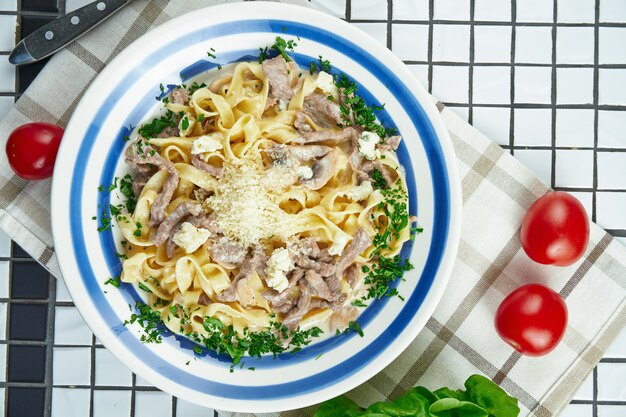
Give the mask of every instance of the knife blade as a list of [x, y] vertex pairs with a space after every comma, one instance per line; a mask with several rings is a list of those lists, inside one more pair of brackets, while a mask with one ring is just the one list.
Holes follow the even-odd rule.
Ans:
[[9, 62], [15, 65], [21, 65], [36, 62], [53, 54], [92, 29], [133, 0], [100, 0], [94, 2], [56, 19], [43, 26], [20, 41], [13, 50], [9, 57]]

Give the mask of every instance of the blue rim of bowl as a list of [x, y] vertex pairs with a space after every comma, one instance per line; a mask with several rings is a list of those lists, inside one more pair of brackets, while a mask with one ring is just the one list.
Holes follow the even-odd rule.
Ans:
[[[383, 83], [401, 104], [410, 117], [421, 138], [429, 163], [435, 197], [433, 231], [427, 259], [417, 286], [394, 321], [371, 343], [351, 357], [329, 369], [301, 379], [279, 384], [259, 386], [249, 386], [226, 384], [206, 379], [181, 369], [165, 361], [140, 342], [135, 335], [122, 327], [118, 317], [104, 297], [88, 259], [82, 224], [82, 192], [86, 166], [76, 163], [71, 181], [69, 220], [75, 227], [71, 231], [75, 254], [82, 281], [98, 313], [103, 316], [105, 322], [116, 323], [111, 329], [117, 334], [119, 342], [149, 368], [156, 370], [164, 377], [177, 384], [183, 381], [186, 388], [210, 395], [233, 399], [267, 401], [309, 393], [334, 384], [352, 375], [372, 361], [393, 342], [415, 315], [429, 291], [436, 276], [444, 253], [449, 233], [450, 195], [448, 174], [442, 150], [433, 126], [417, 99], [395, 74], [372, 55], [353, 43], [330, 32], [305, 24], [279, 20], [258, 19], [245, 21], [245, 25], [225, 23], [205, 27], [171, 40], [129, 70], [118, 84], [110, 88], [110, 92], [88, 127], [80, 146], [77, 161], [88, 161], [96, 137], [116, 100], [116, 93], [123, 91], [136, 79], [143, 68], [148, 68], [159, 62], [160, 58], [194, 42], [199, 43], [218, 36], [261, 32], [297, 36], [323, 44], [358, 62]], [[101, 179], [112, 180], [117, 158], [108, 159]], [[110, 268], [119, 262], [110, 263], [109, 255], [115, 256], [105, 238], [101, 243]], [[116, 141], [108, 156], [121, 154], [124, 145], [122, 141]], [[369, 100], [374, 98], [360, 85], [359, 91]], [[141, 117], [144, 113], [134, 109], [130, 116]], [[306, 348], [314, 353], [316, 344]], [[410, 192], [415, 200], [415, 190], [410, 188]], [[410, 168], [411, 164], [405, 164], [405, 168]], [[311, 355], [304, 352], [301, 357]], [[133, 296], [139, 297], [133, 289]]]

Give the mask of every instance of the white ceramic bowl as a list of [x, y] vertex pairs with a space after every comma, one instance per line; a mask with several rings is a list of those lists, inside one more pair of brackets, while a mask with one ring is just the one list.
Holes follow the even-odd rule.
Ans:
[[[169, 393], [195, 403], [223, 410], [259, 413], [292, 409], [318, 403], [350, 390], [375, 375], [401, 353], [417, 335], [434, 310], [443, 293], [454, 261], [459, 240], [461, 196], [454, 153], [446, 130], [430, 97], [398, 58], [362, 31], [336, 18], [311, 9], [274, 3], [248, 2], [211, 7], [176, 18], [137, 40], [108, 65], [87, 91], [69, 123], [57, 159], [52, 192], [52, 220], [55, 245], [65, 283], [79, 311], [100, 341], [134, 372]], [[248, 55], [258, 56], [259, 47], [273, 45], [276, 36], [297, 40], [295, 60], [305, 68], [320, 55], [359, 84], [359, 91], [370, 104], [386, 103], [383, 119], [397, 128], [404, 139], [398, 153], [407, 173], [411, 214], [417, 214], [425, 232], [404, 247], [402, 254], [416, 266], [397, 287], [406, 300], [386, 297], [371, 304], [359, 318], [365, 337], [353, 333], [333, 337], [311, 345], [296, 354], [285, 353], [275, 358], [244, 358], [244, 368], [229, 372], [230, 362], [223, 356], [212, 354], [196, 359], [188, 339], [168, 334], [161, 344], [142, 344], [138, 327], [122, 325], [130, 316], [129, 306], [141, 297], [132, 286], [124, 284], [119, 289], [104, 285], [105, 280], [119, 273], [121, 266], [116, 254], [116, 232], [97, 232], [93, 216], [100, 216], [110, 197], [108, 193], [96, 190], [100, 184], [109, 185], [114, 176], [127, 172], [123, 162], [124, 135], [156, 111], [160, 84], [180, 84], [182, 74], [189, 77], [214, 66], [214, 62], [226, 64]], [[207, 59], [209, 49], [214, 47], [217, 60]]]

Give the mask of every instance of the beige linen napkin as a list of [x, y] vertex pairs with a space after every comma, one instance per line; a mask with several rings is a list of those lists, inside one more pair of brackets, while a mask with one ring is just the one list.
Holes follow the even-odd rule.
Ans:
[[[404, 353], [374, 378], [348, 394], [362, 405], [396, 396], [417, 384], [433, 388], [445, 386], [458, 389], [471, 373], [481, 373], [491, 378], [520, 400], [523, 415], [549, 417], [559, 412], [569, 401], [584, 378], [600, 359], [604, 351], [626, 322], [626, 249], [597, 226], [592, 225], [590, 245], [584, 257], [574, 266], [563, 268], [538, 265], [528, 259], [520, 247], [519, 228], [524, 214], [536, 198], [548, 191], [548, 187], [520, 163], [449, 110], [438, 104], [453, 141], [457, 156], [463, 191], [463, 229], [458, 257], [449, 285], [437, 310], [419, 335]], [[0, 137], [4, 141], [15, 127], [31, 121], [46, 121], [65, 126], [86, 88], [112, 58], [143, 33], [180, 14], [224, 1], [156, 1], [136, 0], [101, 26], [56, 55], [0, 124]], [[519, 286], [529, 282], [541, 282], [558, 291], [566, 300], [570, 314], [569, 325], [563, 341], [552, 354], [539, 358], [523, 357], [505, 345], [496, 334], [492, 323], [495, 310], [504, 296]], [[56, 276], [60, 277], [51, 235], [49, 205], [50, 181], [24, 181], [12, 174], [3, 151], [0, 162], [0, 225], [12, 238]], [[310, 409], [283, 413], [286, 417], [312, 414]], [[297, 4], [309, 4], [303, 0], [292, 0]]]

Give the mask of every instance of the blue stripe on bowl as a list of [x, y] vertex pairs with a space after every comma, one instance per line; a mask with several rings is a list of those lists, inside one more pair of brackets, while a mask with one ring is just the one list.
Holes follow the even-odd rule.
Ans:
[[[282, 384], [260, 386], [238, 386], [211, 381], [176, 367], [159, 357], [139, 341], [133, 333], [120, 328], [119, 317], [104, 298], [88, 259], [81, 219], [90, 213], [82, 213], [82, 191], [86, 168], [85, 164], [76, 164], [73, 172], [70, 208], [70, 222], [76, 226], [72, 231], [75, 253], [83, 284], [87, 290], [97, 311], [118, 335], [120, 342], [140, 361], [174, 383], [199, 392], [226, 398], [252, 400], [273, 400], [312, 392], [337, 383], [365, 367], [392, 343], [414, 317], [433, 283], [443, 255], [449, 230], [449, 214], [450, 206], [447, 170], [440, 145], [433, 127], [418, 101], [396, 76], [373, 56], [358, 46], [329, 32], [307, 25], [287, 21], [269, 20], [251, 20], [242, 25], [227, 23], [204, 28], [172, 40], [141, 62], [132, 67], [121, 82], [111, 88], [110, 93], [91, 122], [79, 149], [77, 161], [88, 161], [96, 137], [117, 98], [138, 78], [143, 71], [159, 62], [161, 58], [191, 44], [202, 42], [215, 37], [237, 33], [268, 32], [298, 36], [324, 44], [360, 63], [381, 81], [402, 105], [411, 118], [419, 134], [428, 157], [435, 193], [434, 228], [428, 256], [422, 275], [415, 290], [407, 300], [401, 312], [380, 336], [349, 359], [331, 368], [306, 378]], [[113, 178], [114, 164], [122, 151], [124, 143], [117, 140], [111, 150], [101, 179], [109, 181]], [[315, 347], [327, 342], [326, 350], [331, 349], [338, 337], [309, 347], [299, 355], [291, 356], [282, 355], [282, 359], [289, 361], [317, 355], [322, 348]], [[111, 235], [103, 235], [101, 242], [110, 268], [119, 271], [119, 261], [113, 258]], [[404, 146], [398, 154], [407, 169], [407, 175], [413, 176], [406, 149]], [[361, 321], [369, 322], [377, 309], [373, 305], [361, 316]], [[132, 111], [136, 122], [145, 112], [140, 106]], [[376, 103], [375, 99], [361, 86], [360, 90], [370, 103]], [[409, 189], [413, 208], [416, 201], [415, 190]], [[106, 203], [107, 196], [101, 196], [99, 204]], [[129, 296], [138, 297], [137, 293], [132, 290]]]

